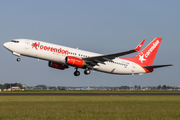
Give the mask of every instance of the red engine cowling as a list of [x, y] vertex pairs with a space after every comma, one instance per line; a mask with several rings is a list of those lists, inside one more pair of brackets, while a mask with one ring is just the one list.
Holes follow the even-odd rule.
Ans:
[[71, 65], [79, 67], [82, 67], [87, 64], [81, 59], [76, 57], [71, 56], [67, 56], [65, 59], [65, 63], [69, 65]]
[[63, 70], [66, 68], [68, 68], [68, 66], [63, 64], [58, 63], [50, 61], [49, 60], [49, 65], [48, 63], [49, 67], [50, 67], [58, 69]]

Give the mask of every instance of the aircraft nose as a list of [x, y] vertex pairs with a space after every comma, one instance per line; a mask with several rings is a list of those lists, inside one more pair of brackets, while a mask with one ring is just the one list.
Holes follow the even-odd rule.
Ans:
[[6, 48], [10, 47], [9, 46], [9, 43], [7, 42], [2, 45]]

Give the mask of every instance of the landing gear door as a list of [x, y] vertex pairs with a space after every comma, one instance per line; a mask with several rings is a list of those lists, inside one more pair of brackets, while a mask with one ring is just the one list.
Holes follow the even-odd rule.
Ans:
[[28, 49], [29, 49], [30, 43], [30, 41], [29, 40], [25, 40], [25, 48]]

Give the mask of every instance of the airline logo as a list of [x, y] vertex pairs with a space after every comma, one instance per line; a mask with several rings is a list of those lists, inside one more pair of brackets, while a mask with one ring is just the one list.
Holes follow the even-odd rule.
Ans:
[[[151, 55], [152, 52], [153, 52], [153, 50], [160, 44], [160, 41], [158, 40], [156, 42], [153, 43], [153, 45], [150, 47], [150, 49], [146, 52], [146, 54], [139, 55], [139, 59], [141, 61], [141, 63], [143, 63], [143, 61], [146, 61], [146, 59], [145, 58], [148, 58], [149, 55]], [[145, 57], [145, 58], [144, 58]]]
[[60, 53], [58, 54], [68, 55], [69, 53], [69, 51], [67, 50], [65, 50], [61, 48], [57, 49], [59, 48], [50, 47], [50, 46], [41, 45], [39, 41], [38, 43], [37, 42], [33, 43], [32, 44], [32, 48], [35, 48], [37, 51], [39, 47], [40, 50], [50, 51], [54, 53], [58, 53], [56, 54]]
[[158, 39], [154, 44], [153, 42], [153, 45], [148, 51], [145, 55], [146, 58], [149, 56], [158, 45], [160, 43]]
[[38, 49], [36, 48], [40, 46], [40, 42], [37, 43], [38, 42], [32, 43], [32, 48], [36, 47], [34, 48], [38, 50]]
[[141, 57], [141, 55], [139, 55], [139, 59], [141, 62], [142, 64], [144, 60], [145, 61], [147, 60], [145, 59], [144, 58], [144, 53]]

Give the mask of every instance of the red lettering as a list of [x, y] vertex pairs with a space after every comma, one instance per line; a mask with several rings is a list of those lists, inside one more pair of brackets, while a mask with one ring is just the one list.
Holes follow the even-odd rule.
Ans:
[[67, 51], [66, 49], [66, 55], [70, 54], [69, 53], [68, 49]]
[[56, 49], [58, 48], [49, 47], [41, 45], [40, 46], [40, 42], [37, 43], [38, 42], [32, 43], [32, 48], [35, 48], [37, 51], [39, 46], [41, 50], [45, 50], [57, 53], [59, 53], [67, 55], [69, 54], [69, 51], [67, 50], [63, 50], [62, 48]]
[[58, 49], [58, 53], [61, 53], [61, 49], [62, 48]]
[[53, 47], [52, 48], [51, 46], [50, 51], [53, 52]]
[[44, 50], [47, 50], [47, 46], [44, 46]]
[[47, 51], [48, 51], [52, 48], [48, 47]]
[[64, 52], [66, 51], [62, 50], [62, 54], [64, 54]]
[[43, 45], [41, 45], [40, 47], [41, 51], [43, 49]]
[[57, 48], [54, 48], [54, 52], [57, 52]]

